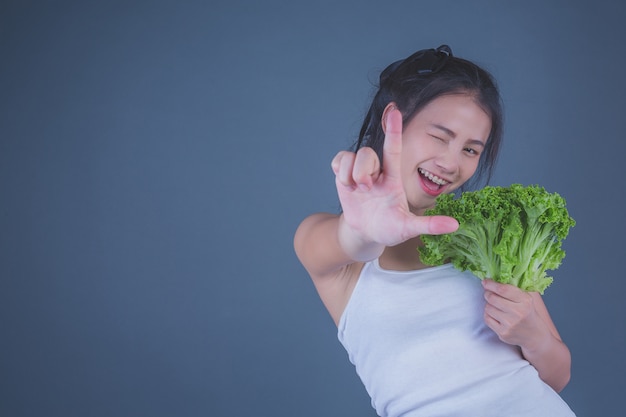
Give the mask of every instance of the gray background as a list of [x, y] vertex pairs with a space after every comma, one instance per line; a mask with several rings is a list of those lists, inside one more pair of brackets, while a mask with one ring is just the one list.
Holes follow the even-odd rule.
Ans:
[[539, 183], [565, 197], [577, 225], [565, 242], [567, 256], [545, 298], [560, 331], [573, 353], [573, 379], [562, 395], [579, 416], [614, 416], [622, 412], [626, 370], [623, 256], [626, 85], [625, 36], [626, 3], [618, 1], [263, 1], [1, 1], [0, 11], [0, 416], [375, 416], [366, 395], [336, 337], [336, 332], [292, 250], [292, 235], [299, 221], [313, 211], [335, 211], [338, 206], [329, 165], [332, 156], [354, 139], [378, 72], [388, 63], [420, 49], [449, 43], [457, 55], [473, 59], [495, 73], [506, 104], [506, 141], [494, 184]]

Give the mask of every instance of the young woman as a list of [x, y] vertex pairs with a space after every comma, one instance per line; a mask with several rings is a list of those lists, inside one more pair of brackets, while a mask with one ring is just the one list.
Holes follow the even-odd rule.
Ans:
[[449, 47], [445, 46], [420, 51], [392, 64], [382, 72], [378, 88], [353, 151], [340, 151], [331, 163], [342, 208], [341, 214], [319, 213], [307, 217], [297, 229], [293, 245], [300, 260], [311, 277], [322, 300], [338, 328], [338, 335], [380, 416], [547, 416], [554, 417], [575, 415], [557, 393], [570, 381], [570, 352], [561, 339], [539, 294], [524, 292], [515, 287], [477, 278], [447, 265], [427, 268], [418, 258], [419, 234], [441, 234], [456, 231], [457, 220], [442, 216], [423, 217], [424, 211], [434, 205], [436, 197], [490, 176], [498, 152], [502, 131], [501, 98], [491, 75], [473, 63], [453, 56]]

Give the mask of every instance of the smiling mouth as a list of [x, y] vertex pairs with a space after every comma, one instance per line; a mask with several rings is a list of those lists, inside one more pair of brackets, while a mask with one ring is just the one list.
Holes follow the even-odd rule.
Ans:
[[418, 171], [422, 177], [426, 180], [426, 185], [430, 184], [433, 190], [438, 189], [450, 183], [445, 180], [422, 168], [418, 168]]

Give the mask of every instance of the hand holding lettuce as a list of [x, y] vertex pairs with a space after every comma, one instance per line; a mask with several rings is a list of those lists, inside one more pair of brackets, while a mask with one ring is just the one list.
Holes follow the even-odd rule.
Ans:
[[457, 198], [451, 194], [445, 194], [438, 197], [436, 207], [426, 211], [425, 215], [446, 215], [456, 218], [461, 226], [455, 233], [440, 235], [422, 235], [423, 247], [418, 248], [422, 263], [429, 265], [439, 265], [450, 261], [457, 269], [470, 271], [481, 279], [490, 278], [498, 282], [512, 284], [526, 291], [535, 291], [541, 293], [552, 283], [552, 278], [545, 271], [557, 269], [565, 255], [560, 245], [576, 222], [569, 215], [563, 198], [555, 193], [549, 193], [542, 187], [536, 185], [528, 186], [514, 184], [508, 187], [489, 186], [477, 191], [463, 193]]

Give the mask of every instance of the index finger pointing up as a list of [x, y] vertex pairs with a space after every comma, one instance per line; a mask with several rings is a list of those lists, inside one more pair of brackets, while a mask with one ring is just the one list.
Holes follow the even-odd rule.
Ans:
[[385, 136], [383, 148], [383, 170], [387, 176], [399, 178], [400, 174], [400, 169], [402, 145], [402, 113], [394, 106], [388, 109], [385, 121]]

